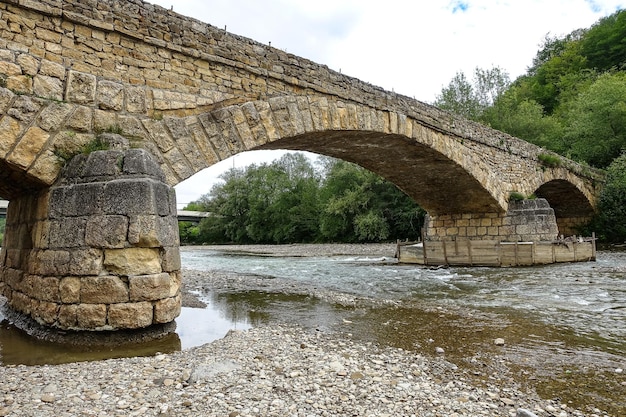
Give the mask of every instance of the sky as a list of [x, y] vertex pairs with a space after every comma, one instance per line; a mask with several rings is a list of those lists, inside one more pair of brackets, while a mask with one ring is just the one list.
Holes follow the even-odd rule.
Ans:
[[[325, 65], [332, 69], [392, 91], [430, 103], [459, 71], [470, 77], [476, 67], [487, 69], [499, 67], [506, 71], [512, 80], [525, 73], [546, 35], [561, 36], [580, 28], [588, 28], [601, 18], [626, 7], [626, 0], [322, 0], [147, 0], [179, 13], [240, 35]], [[214, 166], [175, 186], [179, 208], [207, 193], [223, 171], [233, 167], [243, 167], [251, 163], [268, 162], [283, 154], [275, 151], [256, 151], [237, 155]]]

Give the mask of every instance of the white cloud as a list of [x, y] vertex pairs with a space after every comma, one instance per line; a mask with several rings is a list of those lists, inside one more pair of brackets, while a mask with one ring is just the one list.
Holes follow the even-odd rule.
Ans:
[[[431, 102], [459, 70], [471, 75], [475, 67], [488, 68], [499, 65], [514, 79], [526, 71], [546, 34], [562, 36], [576, 29], [589, 27], [602, 17], [626, 6], [626, 0], [444, 0], [419, 1], [397, 0], [264, 0], [151, 0], [168, 8], [173, 4], [175, 11], [238, 34], [309, 59], [362, 80], [426, 102]], [[209, 190], [205, 188], [198, 196]], [[177, 190], [184, 188], [182, 183]]]

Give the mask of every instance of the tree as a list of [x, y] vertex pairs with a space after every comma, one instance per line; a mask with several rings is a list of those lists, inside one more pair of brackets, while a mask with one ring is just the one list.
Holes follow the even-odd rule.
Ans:
[[610, 242], [617, 243], [626, 242], [626, 152], [613, 161], [608, 167], [606, 183], [601, 193], [598, 205], [599, 214], [595, 221], [595, 227], [600, 234], [601, 239]]
[[588, 68], [592, 68], [600, 71], [605, 71], [613, 69], [622, 70], [626, 69], [626, 10], [620, 10], [609, 16], [601, 19], [589, 29], [582, 41], [581, 49], [581, 53], [587, 60]]
[[578, 96], [565, 116], [566, 123], [565, 140], [569, 145], [569, 150], [573, 158], [586, 162], [596, 167], [605, 168], [626, 149], [626, 73], [606, 73], [601, 76], [584, 92]]
[[434, 103], [435, 106], [471, 120], [478, 121], [482, 121], [485, 110], [492, 106], [496, 101], [506, 90], [510, 84], [510, 79], [507, 73], [502, 69], [498, 67], [486, 70], [477, 67], [474, 71], [473, 77], [470, 82], [463, 72], [457, 72], [447, 87], [442, 88], [442, 92], [437, 97]]
[[329, 241], [366, 242], [402, 238], [414, 239], [419, 237], [425, 213], [421, 208], [392, 184], [373, 173], [351, 163], [331, 158], [319, 158], [317, 164], [322, 168], [318, 171], [308, 158], [300, 154], [288, 154], [270, 164], [253, 165], [243, 170], [232, 169], [221, 175], [224, 182], [216, 185], [210, 191], [188, 207], [210, 211], [213, 215], [203, 219], [197, 228], [190, 224], [179, 223], [179, 228], [182, 241], [189, 243], [283, 243]]
[[325, 164], [327, 171], [320, 192], [323, 209], [320, 216], [320, 231], [325, 240], [354, 242], [359, 241], [379, 241], [391, 238], [402, 238], [417, 239], [420, 235], [425, 213], [416, 203], [390, 183], [379, 176], [354, 164], [338, 160], [330, 160]]
[[492, 127], [556, 152], [563, 152], [565, 146], [562, 142], [562, 136], [563, 128], [558, 118], [544, 114], [543, 107], [534, 100], [522, 97], [517, 86], [513, 86], [500, 96], [493, 106], [485, 110], [483, 121]]

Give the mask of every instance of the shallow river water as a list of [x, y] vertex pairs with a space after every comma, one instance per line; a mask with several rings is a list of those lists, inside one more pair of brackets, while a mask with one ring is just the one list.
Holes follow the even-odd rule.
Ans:
[[[157, 341], [103, 350], [66, 346], [38, 341], [15, 328], [0, 315], [0, 364], [52, 363], [174, 351], [202, 344], [221, 337], [229, 330], [276, 322], [289, 322], [312, 328], [342, 332], [348, 337], [362, 338], [434, 356], [436, 347], [444, 349], [446, 358], [475, 376], [477, 381], [493, 378], [499, 362], [507, 362], [509, 376], [533, 387], [542, 395], [588, 409], [594, 406], [616, 415], [626, 414], [626, 251], [600, 251], [596, 262], [517, 268], [429, 268], [398, 264], [386, 257], [325, 256], [281, 257], [231, 251], [225, 249], [181, 249], [183, 268], [204, 271], [217, 271], [293, 281], [294, 285], [351, 295], [371, 302], [346, 306], [309, 296], [259, 291], [200, 291], [199, 296], [207, 305], [205, 309], [185, 308], [177, 321], [177, 332]], [[496, 338], [504, 339], [504, 346], [493, 344]]]

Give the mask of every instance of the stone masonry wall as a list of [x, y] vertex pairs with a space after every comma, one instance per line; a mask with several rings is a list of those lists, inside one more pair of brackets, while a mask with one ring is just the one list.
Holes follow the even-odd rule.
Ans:
[[84, 330], [107, 330], [143, 328], [154, 324], [171, 322], [181, 311], [180, 287], [181, 281], [178, 230], [174, 189], [164, 183], [164, 175], [154, 160], [144, 149], [99, 151], [74, 157], [65, 169], [61, 181], [48, 191], [12, 200], [9, 205], [5, 240], [0, 257], [1, 273], [0, 291], [8, 298], [11, 307], [43, 324], [63, 329]]
[[[534, 192], [528, 173], [537, 169], [536, 157], [540, 149], [526, 142], [462, 119], [413, 99], [390, 92], [331, 70], [327, 67], [245, 38], [231, 34], [202, 22], [138, 0], [3, 0], [0, 4], [0, 111], [8, 114], [0, 120], [0, 130], [7, 139], [0, 138], [0, 158], [7, 157], [9, 165], [49, 184], [54, 180], [54, 150], [91, 140], [94, 133], [113, 128], [119, 129], [156, 155], [171, 185], [224, 158], [263, 143], [257, 132], [246, 130], [251, 117], [229, 106], [257, 101], [265, 103], [279, 96], [329, 98], [329, 110], [336, 118], [349, 118], [355, 105], [372, 109], [383, 122], [381, 131], [392, 133], [408, 119], [446, 135], [449, 151], [461, 154], [479, 153], [491, 171], [485, 170], [480, 181], [485, 184], [495, 183], [516, 184], [519, 191]], [[211, 113], [209, 117], [182, 120], [183, 116]], [[586, 176], [584, 170], [574, 164], [569, 169]], [[280, 120], [283, 109], [279, 108], [274, 117]], [[520, 181], [530, 183], [520, 187]]]
[[537, 199], [533, 200], [511, 201], [507, 213], [494, 213], [429, 216], [426, 223], [425, 239], [432, 240], [460, 240], [464, 239], [477, 240], [497, 240], [505, 242], [538, 241], [551, 241], [556, 239], [559, 232], [554, 211], [545, 199]]

